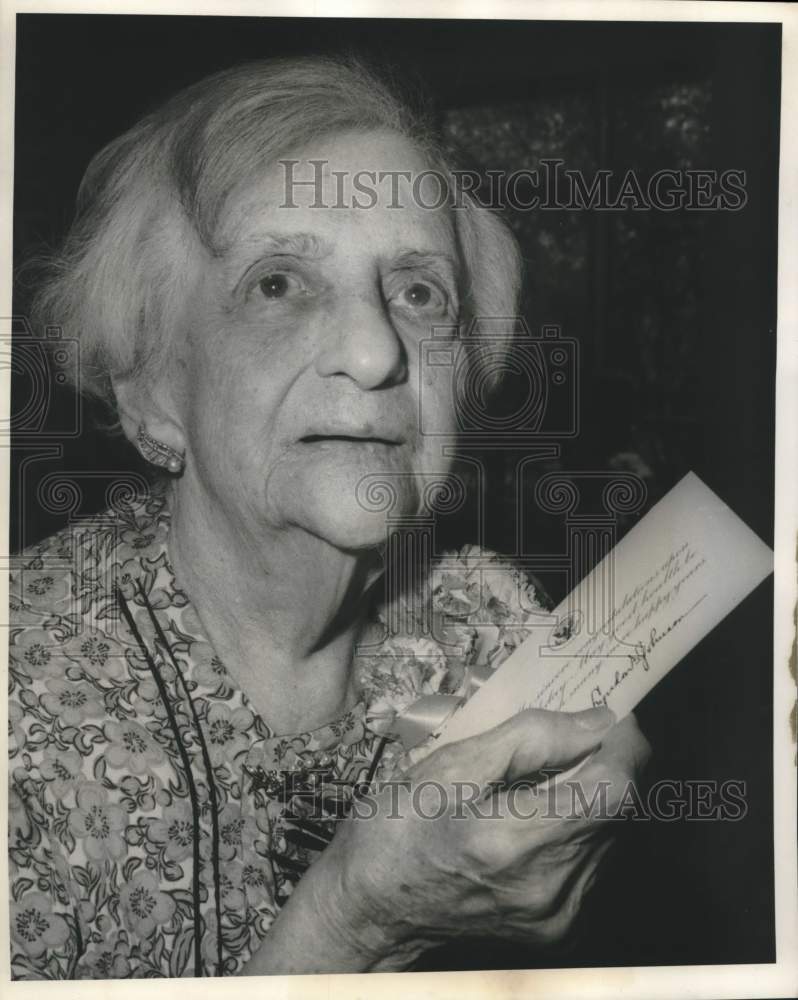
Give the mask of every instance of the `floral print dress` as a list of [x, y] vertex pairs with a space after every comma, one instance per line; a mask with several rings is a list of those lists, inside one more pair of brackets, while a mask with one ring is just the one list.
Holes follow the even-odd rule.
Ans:
[[310, 732], [281, 736], [268, 729], [210, 644], [188, 598], [175, 579], [168, 556], [169, 496], [158, 491], [71, 526], [16, 558], [12, 580], [9, 676], [9, 833], [12, 978], [21, 979], [160, 977], [236, 975], [255, 951], [303, 873], [325, 847], [361, 783], [399, 766], [403, 747], [385, 735], [389, 720], [425, 693], [463, 693], [468, 668], [498, 665], [525, 637], [542, 608], [535, 588], [519, 573], [473, 547], [443, 558], [423, 586], [436, 627], [427, 635], [386, 630], [387, 604], [376, 606], [354, 662], [361, 700], [344, 717]]

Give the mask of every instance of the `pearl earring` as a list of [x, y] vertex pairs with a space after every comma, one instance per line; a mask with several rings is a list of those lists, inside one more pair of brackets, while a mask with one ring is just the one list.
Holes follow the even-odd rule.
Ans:
[[144, 458], [152, 464], [166, 468], [173, 476], [182, 473], [185, 463], [184, 456], [169, 446], [157, 440], [147, 433], [143, 422], [139, 427], [137, 433], [137, 442]]

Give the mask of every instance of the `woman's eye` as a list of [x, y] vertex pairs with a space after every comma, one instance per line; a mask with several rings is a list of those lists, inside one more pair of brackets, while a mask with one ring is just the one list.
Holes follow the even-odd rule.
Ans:
[[397, 297], [398, 304], [411, 310], [431, 312], [445, 312], [448, 304], [447, 296], [437, 287], [427, 282], [416, 281], [403, 288]]
[[413, 305], [419, 307], [427, 306], [432, 297], [431, 289], [427, 285], [420, 283], [415, 283], [406, 290], [406, 297], [408, 302]]
[[258, 283], [260, 291], [264, 298], [271, 300], [280, 299], [293, 292], [301, 291], [302, 287], [299, 281], [287, 273], [276, 272], [265, 275]]

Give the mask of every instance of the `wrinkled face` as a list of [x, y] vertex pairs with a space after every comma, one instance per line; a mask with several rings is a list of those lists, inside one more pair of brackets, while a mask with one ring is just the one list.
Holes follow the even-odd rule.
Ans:
[[320, 141], [295, 154], [294, 180], [314, 177], [309, 160], [325, 160], [321, 200], [314, 185], [294, 186], [287, 208], [285, 168], [277, 164], [256, 184], [231, 196], [222, 225], [224, 255], [204, 258], [188, 308], [185, 337], [180, 350], [180, 419], [186, 436], [188, 485], [204, 494], [230, 519], [249, 529], [300, 527], [343, 548], [371, 547], [385, 540], [385, 511], [374, 513], [375, 482], [385, 481], [396, 495], [392, 516], [419, 512], [424, 485], [447, 469], [448, 461], [440, 457], [440, 437], [420, 433], [420, 405], [424, 406], [425, 426], [455, 431], [449, 367], [423, 367], [418, 346], [439, 326], [457, 322], [460, 269], [452, 220], [446, 209], [432, 210], [437, 186], [418, 204], [404, 183], [395, 195], [381, 186], [377, 204], [370, 208], [332, 207], [352, 204], [352, 176], [363, 170], [421, 172], [429, 166], [407, 141], [388, 133], [348, 133]]

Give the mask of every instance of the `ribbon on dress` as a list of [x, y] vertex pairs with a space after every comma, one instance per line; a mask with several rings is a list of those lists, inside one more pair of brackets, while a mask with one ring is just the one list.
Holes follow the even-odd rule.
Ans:
[[463, 694], [442, 694], [438, 693], [425, 695], [413, 702], [400, 712], [389, 715], [375, 715], [369, 717], [369, 728], [400, 742], [406, 752], [418, 746], [433, 733], [439, 730], [453, 713], [460, 707], [494, 674], [495, 670], [490, 663], [468, 667], [461, 688]]

